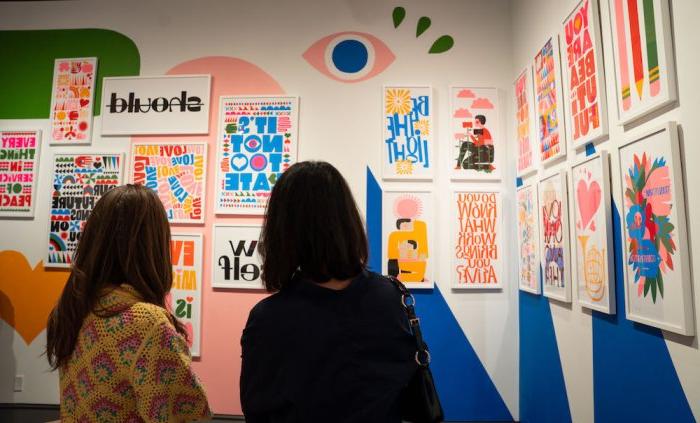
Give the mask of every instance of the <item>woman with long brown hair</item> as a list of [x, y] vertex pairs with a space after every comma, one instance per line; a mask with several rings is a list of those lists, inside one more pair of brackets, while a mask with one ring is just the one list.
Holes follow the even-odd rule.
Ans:
[[97, 202], [82, 232], [68, 281], [57, 304], [51, 313], [47, 325], [47, 357], [51, 367], [60, 371], [61, 420], [86, 422], [192, 421], [207, 418], [210, 414], [205, 392], [190, 369], [190, 357], [184, 328], [166, 308], [165, 299], [172, 285], [172, 270], [170, 254], [170, 230], [164, 208], [154, 192], [139, 185], [124, 185], [109, 191]]

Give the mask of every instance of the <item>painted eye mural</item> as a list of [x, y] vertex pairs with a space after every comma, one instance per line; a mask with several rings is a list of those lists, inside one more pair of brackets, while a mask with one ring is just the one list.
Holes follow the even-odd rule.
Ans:
[[323, 74], [339, 82], [352, 83], [363, 81], [371, 78], [382, 72], [395, 60], [395, 56], [385, 43], [374, 36], [366, 33], [356, 32], [341, 32], [329, 35], [317, 41], [307, 50], [302, 55], [307, 62]]

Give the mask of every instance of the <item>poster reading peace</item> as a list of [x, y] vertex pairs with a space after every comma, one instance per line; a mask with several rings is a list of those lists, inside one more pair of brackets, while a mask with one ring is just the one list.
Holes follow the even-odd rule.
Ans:
[[183, 323], [188, 335], [188, 342], [192, 356], [200, 357], [201, 331], [202, 269], [202, 250], [203, 246], [201, 234], [183, 234], [173, 233], [171, 240], [171, 257], [173, 269], [173, 284], [168, 299], [171, 312]]
[[533, 66], [535, 94], [535, 115], [539, 146], [540, 162], [545, 164], [565, 155], [566, 147], [563, 117], [562, 91], [559, 58], [559, 46], [558, 37], [553, 36], [544, 44], [535, 57]]
[[0, 131], [0, 217], [32, 217], [34, 213], [37, 171], [39, 164], [39, 153], [41, 141], [40, 131]]
[[97, 58], [78, 58], [56, 59], [54, 66], [53, 83], [50, 116], [51, 122], [50, 143], [58, 145], [83, 144], [90, 144], [91, 138], [94, 94], [97, 70]]
[[131, 162], [132, 170], [131, 179], [133, 183], [143, 185], [157, 193], [165, 209], [169, 221], [173, 223], [203, 223], [205, 199], [206, 161], [207, 143], [173, 143], [163, 144], [141, 143], [134, 142], [132, 146], [132, 153]]
[[219, 132], [217, 146], [217, 157], [216, 214], [263, 215], [272, 189], [280, 175], [297, 160], [298, 136], [298, 97], [220, 97]]
[[122, 183], [122, 177], [123, 155], [115, 153], [95, 154], [58, 154], [54, 155], [50, 209], [47, 259], [45, 263], [45, 267], [70, 267], [77, 244], [85, 224], [96, 203], [106, 192]]
[[432, 118], [433, 112], [432, 91], [430, 87], [420, 87], [393, 86], [383, 88], [382, 112], [383, 128], [382, 155], [382, 179], [432, 179], [434, 166], [433, 147], [433, 135]]

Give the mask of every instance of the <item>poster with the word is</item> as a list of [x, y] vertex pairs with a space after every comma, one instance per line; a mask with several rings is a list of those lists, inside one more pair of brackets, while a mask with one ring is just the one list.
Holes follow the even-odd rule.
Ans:
[[252, 289], [263, 289], [261, 274], [261, 261], [257, 248], [260, 236], [261, 226], [253, 226], [222, 224], [215, 224], [213, 228], [212, 253], [212, 288]]
[[452, 216], [450, 228], [453, 239], [452, 244], [453, 250], [451, 270], [452, 289], [476, 289], [503, 288], [503, 250], [501, 242], [501, 225], [502, 219], [501, 193], [497, 191], [479, 190], [454, 191], [452, 195]]
[[41, 131], [0, 131], [1, 142], [0, 147], [0, 217], [33, 217], [36, 199], [36, 181], [39, 164], [39, 156], [41, 141]]
[[538, 186], [539, 223], [540, 255], [543, 285], [543, 294], [547, 297], [569, 303], [572, 296], [570, 258], [568, 200], [567, 177], [566, 171], [560, 171], [542, 179]]
[[171, 312], [182, 322], [186, 329], [188, 336], [188, 343], [192, 357], [200, 357], [201, 336], [202, 264], [203, 243], [201, 234], [173, 233], [171, 239], [171, 255], [173, 270], [173, 284], [168, 299]]

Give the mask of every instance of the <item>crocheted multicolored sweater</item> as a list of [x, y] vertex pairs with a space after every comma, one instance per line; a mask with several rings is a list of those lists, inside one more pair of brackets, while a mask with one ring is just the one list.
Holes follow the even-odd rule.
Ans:
[[85, 319], [71, 359], [60, 370], [61, 422], [187, 422], [210, 418], [210, 413], [205, 392], [190, 368], [191, 359], [185, 339], [178, 334], [169, 320], [166, 310], [153, 304], [141, 302], [136, 291], [130, 285], [124, 285], [100, 298], [100, 307], [106, 309], [127, 309], [111, 317], [100, 317], [92, 313]]

